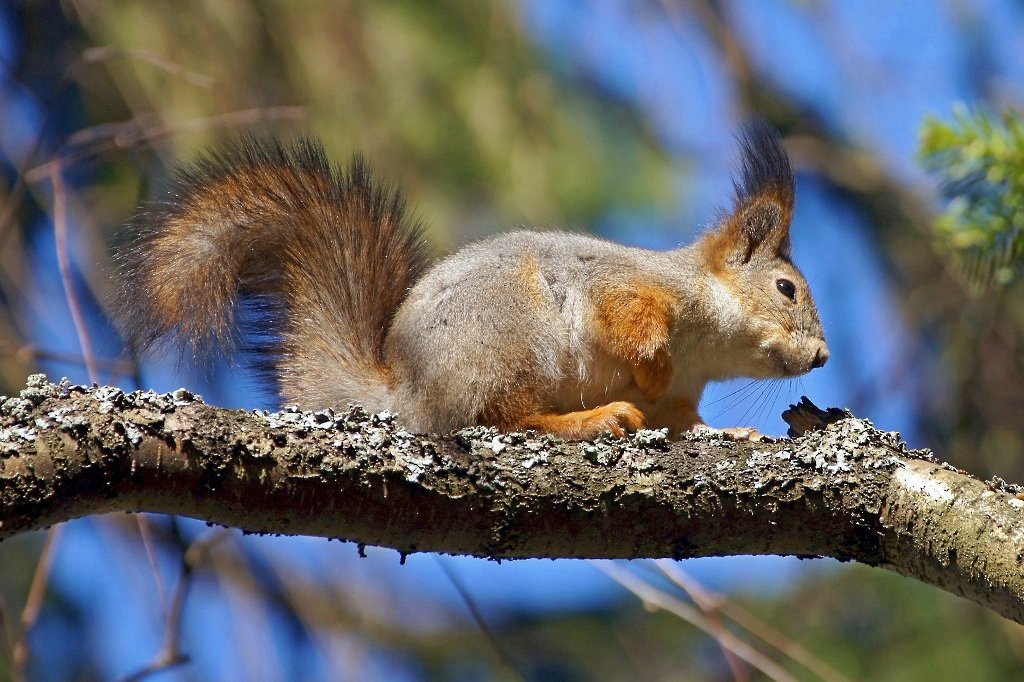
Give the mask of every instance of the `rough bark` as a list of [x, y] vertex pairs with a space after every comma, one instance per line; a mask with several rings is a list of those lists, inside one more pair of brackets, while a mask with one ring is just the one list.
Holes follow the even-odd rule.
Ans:
[[791, 440], [737, 444], [708, 433], [672, 443], [659, 431], [642, 431], [628, 438], [582, 443], [474, 427], [443, 437], [410, 435], [388, 414], [368, 415], [360, 410], [268, 413], [209, 407], [184, 390], [164, 395], [48, 383], [38, 374], [19, 398], [0, 399], [0, 538], [89, 514], [144, 511], [179, 514], [259, 533], [315, 535], [395, 548], [402, 552], [435, 551], [495, 558], [554, 557], [599, 558], [686, 557], [748, 554], [828, 556], [892, 569], [976, 601], [1024, 624], [1024, 500], [943, 465], [922, 451], [908, 451], [896, 434], [877, 431], [865, 420], [845, 418]]

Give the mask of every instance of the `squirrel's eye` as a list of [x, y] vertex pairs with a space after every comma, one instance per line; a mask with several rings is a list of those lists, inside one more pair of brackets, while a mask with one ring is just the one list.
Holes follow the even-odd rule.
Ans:
[[796, 294], [796, 287], [792, 281], [783, 278], [776, 281], [777, 289], [785, 296], [795, 302]]

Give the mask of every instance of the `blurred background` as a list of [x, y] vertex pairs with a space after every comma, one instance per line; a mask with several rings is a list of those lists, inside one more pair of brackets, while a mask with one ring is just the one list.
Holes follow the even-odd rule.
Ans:
[[[832, 352], [828, 366], [796, 381], [713, 385], [700, 410], [713, 425], [753, 425], [771, 434], [785, 432], [779, 413], [804, 393], [821, 406], [844, 406], [976, 475], [1024, 482], [1024, 297], [1013, 270], [977, 281], [952, 258], [941, 228], [960, 204], [947, 205], [950, 183], [925, 170], [935, 153], [972, 148], [967, 137], [927, 135], [976, 113], [1018, 109], [1024, 104], [1024, 5], [1016, 0], [827, 1], [580, 0], [343, 2], [220, 0], [149, 3], [112, 0], [6, 1], [0, 13], [0, 394], [15, 395], [31, 372], [165, 391], [184, 385], [224, 407], [273, 407], [274, 399], [243, 366], [197, 369], [178, 357], [129, 357], [104, 312], [118, 232], [140, 201], [155, 194], [171, 162], [244, 132], [316, 133], [339, 161], [358, 149], [409, 195], [437, 255], [511, 226], [532, 225], [586, 230], [632, 245], [666, 249], [691, 240], [730, 202], [735, 131], [756, 112], [781, 129], [799, 177], [793, 251], [818, 300]], [[187, 519], [119, 515], [77, 521], [0, 545], [0, 679], [299, 679], [1011, 680], [1024, 668], [1024, 628], [946, 593], [884, 571], [826, 560], [748, 557], [662, 562], [489, 561], [397, 553], [318, 539], [248, 537]], [[744, 659], [689, 621], [716, 622], [755, 651]]]

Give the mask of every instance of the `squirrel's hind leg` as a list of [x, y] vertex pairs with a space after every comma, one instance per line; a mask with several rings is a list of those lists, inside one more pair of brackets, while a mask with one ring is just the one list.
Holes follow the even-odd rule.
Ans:
[[605, 432], [610, 432], [617, 437], [623, 437], [627, 431], [634, 431], [643, 427], [645, 422], [643, 413], [630, 402], [616, 401], [593, 409], [564, 413], [535, 413], [526, 415], [517, 420], [512, 428], [525, 430], [530, 429], [570, 439], [590, 440]]

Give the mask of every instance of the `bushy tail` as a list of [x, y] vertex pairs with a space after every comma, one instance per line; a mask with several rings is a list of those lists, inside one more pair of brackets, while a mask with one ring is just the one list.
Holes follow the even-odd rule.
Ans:
[[338, 406], [350, 400], [383, 406], [389, 378], [383, 359], [383, 343], [394, 314], [426, 265], [420, 225], [406, 218], [401, 194], [374, 182], [363, 160], [358, 155], [344, 171], [328, 161], [319, 142], [307, 139], [286, 147], [275, 141], [248, 138], [176, 170], [164, 198], [145, 206], [134, 222], [135, 238], [120, 254], [121, 285], [114, 308], [130, 343], [140, 350], [169, 339], [202, 350], [234, 347], [236, 339], [235, 313], [239, 299], [249, 294], [270, 305], [266, 319], [275, 340], [269, 354], [284, 399], [310, 407]]

